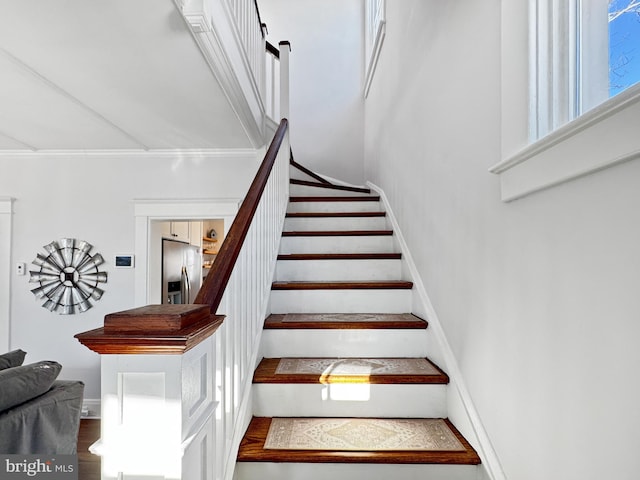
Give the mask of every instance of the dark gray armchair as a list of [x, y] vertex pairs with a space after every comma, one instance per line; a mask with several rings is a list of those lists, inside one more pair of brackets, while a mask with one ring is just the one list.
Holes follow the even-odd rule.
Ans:
[[44, 361], [22, 366], [25, 353], [19, 349], [0, 356], [0, 454], [75, 454], [77, 450], [77, 439], [85, 384], [79, 381], [56, 380], [62, 367], [58, 362]]

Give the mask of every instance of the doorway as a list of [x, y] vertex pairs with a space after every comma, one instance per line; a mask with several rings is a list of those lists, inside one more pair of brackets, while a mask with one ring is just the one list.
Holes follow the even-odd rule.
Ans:
[[[135, 307], [161, 303], [162, 281], [161, 263], [162, 259], [162, 242], [163, 228], [166, 235], [166, 222], [185, 222], [202, 225], [195, 238], [200, 238], [201, 249], [205, 242], [205, 225], [209, 226], [211, 221], [222, 222], [222, 232], [224, 236], [224, 228], [229, 228], [233, 221], [240, 205], [240, 199], [182, 200], [170, 200], [136, 200], [134, 210], [136, 224], [135, 231], [136, 236], [135, 241], [136, 266], [135, 277]], [[214, 229], [218, 232], [215, 226], [210, 226], [209, 233]], [[180, 235], [175, 229], [173, 233]]]

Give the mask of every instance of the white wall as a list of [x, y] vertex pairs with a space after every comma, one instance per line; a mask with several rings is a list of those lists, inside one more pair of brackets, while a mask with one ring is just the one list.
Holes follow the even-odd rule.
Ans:
[[[526, 112], [517, 103], [501, 105], [501, 89], [526, 92], [526, 87], [507, 84], [516, 80], [501, 76], [501, 20], [501, 6], [499, 0], [456, 2], [408, 0], [387, 2], [387, 31], [377, 70], [365, 107], [365, 175], [386, 192], [477, 408], [509, 480], [636, 478], [640, 460], [635, 451], [640, 423], [637, 340], [640, 336], [640, 224], [638, 220], [640, 162], [634, 160], [506, 204], [500, 201], [500, 180], [487, 169], [502, 158], [501, 147], [515, 145], [521, 138], [503, 138], [502, 133], [520, 135], [526, 131]], [[521, 125], [501, 125], [502, 109], [513, 111], [508, 120]]]
[[259, 0], [262, 21], [267, 24], [269, 33], [267, 39], [276, 46], [283, 40], [291, 41], [290, 70], [290, 121], [291, 143], [296, 161], [317, 172], [357, 184], [363, 184], [363, 99], [362, 94], [364, 65], [363, 54], [364, 48], [363, 19], [364, 9], [362, 0]]
[[31, 263], [38, 253], [44, 253], [43, 245], [66, 237], [86, 240], [94, 246], [92, 254], [101, 253], [107, 262], [99, 269], [108, 272], [108, 281], [103, 287], [106, 294], [89, 311], [74, 315], [58, 315], [43, 308], [30, 291], [36, 284], [29, 283], [29, 275], [19, 277], [11, 267], [10, 347], [28, 351], [27, 362], [48, 359], [59, 361], [64, 366], [60, 377], [85, 381], [85, 398], [100, 399], [99, 355], [89, 350], [73, 338], [75, 334], [102, 326], [105, 314], [134, 307], [134, 269], [114, 269], [113, 255], [136, 252], [135, 236], [134, 199], [203, 199], [242, 198], [258, 167], [255, 153], [248, 151], [241, 154], [203, 155], [178, 155], [172, 156], [149, 153], [138, 155], [119, 154], [90, 156], [78, 155], [32, 155], [25, 157], [0, 157], [0, 197], [14, 197], [13, 210], [11, 263], [25, 262], [28, 269], [37, 269]]

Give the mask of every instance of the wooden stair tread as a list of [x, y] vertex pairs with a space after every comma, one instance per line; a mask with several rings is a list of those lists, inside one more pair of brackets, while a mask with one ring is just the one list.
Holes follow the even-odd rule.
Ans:
[[[427, 368], [434, 371], [427, 373], [401, 373], [379, 373], [373, 372], [361, 375], [357, 374], [343, 375], [336, 373], [329, 374], [323, 373], [310, 373], [306, 371], [302, 373], [276, 373], [281, 360], [290, 361], [303, 360], [318, 360], [316, 359], [297, 359], [263, 358], [254, 374], [253, 383], [288, 384], [320, 384], [343, 383], [390, 384], [445, 384], [449, 383], [449, 377], [438, 367], [427, 359], [399, 359], [387, 358], [377, 360], [390, 364], [398, 363], [408, 360], [425, 362]], [[351, 360], [364, 361], [369, 359], [350, 359], [329, 358], [321, 359], [333, 364]]]
[[407, 281], [356, 281], [338, 282], [328, 281], [324, 282], [304, 281], [278, 281], [272, 283], [272, 290], [338, 290], [345, 289], [358, 290], [381, 289], [411, 289], [414, 283]]
[[424, 320], [411, 314], [291, 314], [272, 314], [265, 320], [264, 329], [427, 329], [428, 323]]
[[385, 259], [394, 260], [401, 259], [402, 257], [401, 253], [314, 253], [308, 253], [306, 254], [281, 254], [276, 258], [279, 260], [387, 260]]
[[369, 217], [385, 217], [387, 212], [381, 211], [364, 211], [362, 212], [290, 212], [285, 215], [288, 218], [346, 218]]
[[364, 202], [376, 202], [380, 201], [380, 196], [375, 195], [373, 196], [357, 196], [291, 196], [289, 199], [290, 202]]
[[356, 187], [344, 185], [338, 185], [327, 183], [323, 183], [311, 181], [292, 178], [289, 183], [295, 185], [307, 186], [336, 190], [345, 191], [368, 194], [372, 191], [368, 188]]
[[339, 236], [389, 236], [393, 235], [393, 230], [334, 230], [330, 231], [282, 231], [282, 237], [311, 237], [328, 236], [332, 237]]
[[264, 449], [265, 442], [272, 419], [268, 417], [254, 417], [251, 422], [241, 442], [237, 458], [238, 462], [273, 462], [306, 463], [368, 463], [401, 464], [441, 464], [476, 465], [480, 463], [480, 458], [471, 446], [449, 420], [444, 420], [466, 450], [457, 451], [337, 451]]

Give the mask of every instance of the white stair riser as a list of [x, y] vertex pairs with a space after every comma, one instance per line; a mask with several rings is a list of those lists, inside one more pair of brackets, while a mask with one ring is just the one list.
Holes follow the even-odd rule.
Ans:
[[[366, 193], [358, 192], [352, 192], [347, 190], [335, 189], [314, 186], [291, 184], [289, 188], [289, 192], [290, 196], [358, 196], [367, 195]], [[310, 179], [298, 178], [302, 180], [308, 181]], [[310, 180], [315, 182], [317, 180]]]
[[296, 416], [303, 417], [332, 417], [443, 418], [447, 416], [446, 399], [446, 385], [436, 384], [432, 385], [424, 384], [393, 384], [340, 383], [323, 385], [303, 384], [256, 384], [252, 385], [254, 416], [279, 417]]
[[344, 202], [336, 201], [323, 201], [321, 202], [290, 202], [287, 209], [288, 212], [362, 212], [381, 211], [381, 206], [379, 201], [348, 201]]
[[382, 230], [389, 229], [385, 217], [340, 217], [292, 218], [285, 218], [284, 227], [284, 231], [327, 231], [338, 230], [342, 231], [349, 230]]
[[392, 235], [383, 235], [379, 236], [328, 236], [310, 237], [302, 236], [282, 237], [280, 243], [280, 253], [284, 254], [297, 253], [392, 253], [396, 251]]
[[279, 260], [276, 265], [276, 281], [364, 281], [387, 280], [402, 280], [402, 267], [401, 260], [376, 260], [372, 259], [366, 260]]
[[295, 357], [336, 357], [351, 358], [355, 357], [374, 358], [401, 358], [405, 357], [424, 358], [428, 356], [427, 329], [421, 329], [316, 329], [264, 329], [262, 337], [263, 354], [265, 358]]
[[419, 479], [430, 480], [477, 480], [479, 476], [479, 467], [471, 465], [425, 465], [403, 464], [383, 464], [305, 463], [238, 462], [233, 480], [282, 480], [286, 479], [307, 480], [415, 480]]
[[403, 313], [410, 312], [412, 304], [411, 290], [399, 289], [379, 289], [345, 290], [340, 289], [336, 290], [271, 290], [271, 313]]

